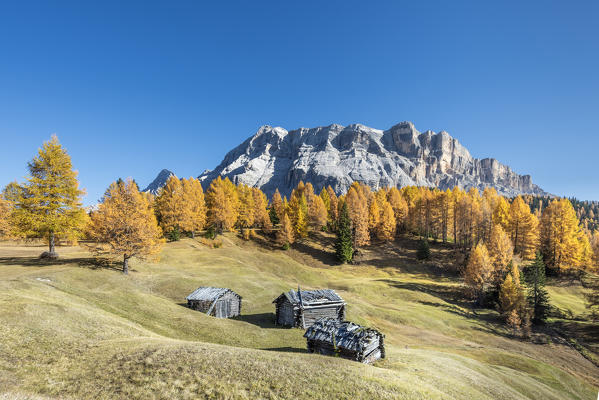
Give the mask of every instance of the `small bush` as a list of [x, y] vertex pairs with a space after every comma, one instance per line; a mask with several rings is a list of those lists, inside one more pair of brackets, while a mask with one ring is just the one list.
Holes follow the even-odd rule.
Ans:
[[213, 243], [213, 248], [218, 248], [222, 247], [223, 244], [221, 240], [214, 240]]
[[289, 243], [285, 243], [282, 247], [283, 250], [288, 250], [290, 247]]
[[181, 232], [179, 228], [180, 227], [176, 227], [167, 233], [167, 240], [171, 242], [175, 241], [179, 241], [181, 236]]
[[430, 247], [429, 243], [427, 239], [424, 239], [420, 241], [420, 242], [417, 253], [417, 258], [420, 260], [427, 260], [431, 257]]
[[251, 230], [247, 229], [243, 229], [242, 232], [242, 236], [243, 240], [248, 241], [250, 240], [251, 236]]
[[214, 227], [210, 226], [211, 227], [208, 227], [205, 233], [205, 237], [209, 239], [213, 239], [216, 237], [216, 233]]

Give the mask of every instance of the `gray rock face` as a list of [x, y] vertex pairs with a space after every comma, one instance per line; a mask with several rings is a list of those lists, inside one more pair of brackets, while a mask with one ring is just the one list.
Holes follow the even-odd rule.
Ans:
[[157, 195], [158, 191], [163, 187], [164, 187], [169, 177], [174, 175], [174, 173], [166, 169], [162, 169], [157, 176], [142, 192], [149, 192], [153, 194], [153, 195]]
[[419, 133], [411, 122], [402, 122], [385, 131], [378, 130], [357, 124], [347, 126], [333, 125], [308, 129], [302, 128], [289, 132], [279, 127], [263, 126], [250, 138], [227, 154], [221, 164], [211, 171], [205, 171], [199, 178], [205, 187], [218, 176], [228, 177], [235, 183], [241, 183], [260, 188], [270, 197], [277, 187], [282, 195], [289, 195], [291, 191], [300, 181], [311, 182], [317, 191], [328, 184], [338, 193], [344, 193], [354, 180], [368, 184], [372, 188], [414, 185], [436, 187], [443, 189], [459, 186], [465, 189], [495, 187], [500, 194], [511, 196], [524, 193], [543, 194], [543, 190], [533, 184], [530, 175], [519, 175], [493, 158], [476, 159], [454, 138], [444, 131], [437, 133], [430, 131]]

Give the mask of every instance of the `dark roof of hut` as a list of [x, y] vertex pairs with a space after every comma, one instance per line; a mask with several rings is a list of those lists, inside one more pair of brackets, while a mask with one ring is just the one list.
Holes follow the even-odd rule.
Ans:
[[[337, 302], [344, 302], [342, 298], [332, 289], [320, 289], [316, 290], [301, 290], [301, 302], [305, 305], [315, 305], [324, 303]], [[300, 304], [300, 297], [297, 290], [289, 290], [291, 291], [282, 294], [273, 301], [273, 304], [284, 296], [293, 304]]]
[[374, 340], [385, 336], [375, 329], [363, 327], [354, 323], [347, 321], [341, 321], [331, 318], [321, 318], [309, 328], [305, 332], [304, 337], [308, 339], [313, 340], [330, 343], [337, 347], [357, 352], [361, 352], [364, 347]]
[[220, 298], [227, 293], [231, 292], [240, 297], [238, 294], [227, 288], [204, 287], [200, 287], [187, 296], [186, 300], [208, 301], [212, 301], [216, 300]]

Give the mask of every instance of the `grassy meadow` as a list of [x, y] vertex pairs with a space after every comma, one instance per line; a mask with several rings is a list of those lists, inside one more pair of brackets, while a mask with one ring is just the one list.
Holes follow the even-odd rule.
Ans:
[[[61, 260], [49, 263], [36, 259], [43, 247], [5, 242], [0, 245], [0, 399], [112, 399], [116, 398], [215, 399], [587, 399], [596, 399], [599, 386], [598, 327], [583, 320], [586, 312], [581, 287], [575, 282], [550, 282], [550, 296], [563, 317], [553, 319], [548, 327], [535, 331], [529, 340], [514, 339], [493, 310], [473, 309], [464, 296], [464, 288], [459, 277], [445, 268], [449, 249], [433, 244], [431, 263], [415, 261], [416, 241], [406, 240], [364, 250], [358, 265], [335, 266], [330, 251], [331, 237], [323, 233], [286, 251], [271, 248], [266, 240], [243, 241], [233, 233], [221, 237], [224, 246], [215, 249], [190, 238], [167, 244], [156, 262], [132, 261], [130, 276], [121, 275], [116, 264], [95, 261], [82, 247], [60, 247]], [[282, 292], [298, 286], [305, 288], [334, 288], [348, 303], [348, 319], [380, 329], [386, 336], [387, 358], [369, 366], [346, 360], [307, 353], [303, 330], [275, 327], [272, 300]], [[230, 287], [243, 297], [242, 316], [229, 320], [216, 319], [184, 307], [185, 296], [202, 285]], [[561, 331], [574, 335], [575, 344], [563, 338]]]

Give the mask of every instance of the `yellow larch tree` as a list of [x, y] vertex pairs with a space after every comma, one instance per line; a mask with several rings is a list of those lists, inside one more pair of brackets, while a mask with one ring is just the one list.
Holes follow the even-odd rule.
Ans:
[[491, 262], [493, 267], [494, 279], [497, 284], [499, 279], [503, 279], [507, 268], [513, 256], [513, 246], [508, 235], [499, 224], [494, 224], [492, 228], [490, 236], [486, 244]]
[[308, 205], [305, 193], [305, 185], [301, 180], [297, 187], [292, 192], [287, 208], [287, 212], [292, 224], [296, 238], [303, 238], [307, 236], [308, 232]]
[[269, 232], [272, 228], [272, 223], [268, 213], [268, 200], [266, 194], [258, 188], [252, 188], [253, 201], [254, 207], [254, 223], [263, 230]]
[[279, 192], [277, 188], [272, 197], [270, 204], [270, 210], [271, 220], [275, 224], [281, 223], [285, 211], [285, 207], [283, 201]]
[[106, 253], [122, 257], [123, 261], [123, 273], [127, 275], [129, 268], [129, 261], [131, 257], [146, 258], [159, 252], [163, 243], [160, 229], [148, 198], [142, 195], [133, 181], [129, 179], [111, 184], [100, 204], [97, 211], [92, 212], [89, 231], [92, 238], [96, 243], [89, 246], [93, 252], [101, 254]]
[[517, 196], [512, 202], [510, 206], [510, 211], [508, 229], [514, 248], [514, 253], [519, 254], [525, 259], [530, 259], [534, 258], [538, 245], [539, 238], [538, 229], [538, 219], [531, 213], [530, 208], [523, 200], [521, 196]]
[[248, 186], [244, 184], [239, 184], [237, 187], [238, 207], [237, 224], [242, 231], [253, 226], [255, 221], [254, 197], [252, 189]]
[[368, 245], [370, 242], [370, 238], [368, 226], [368, 207], [367, 200], [359, 184], [354, 182], [348, 191], [345, 197], [345, 201], [347, 204], [350, 217], [352, 224], [354, 247], [356, 249], [361, 246]]
[[391, 241], [395, 237], [395, 233], [397, 225], [394, 214], [393, 209], [390, 204], [391, 203], [384, 201], [383, 208], [379, 225], [377, 227], [377, 237], [382, 240]]
[[480, 242], [477, 246], [472, 249], [469, 258], [468, 263], [464, 272], [464, 276], [465, 282], [469, 287], [474, 298], [476, 298], [479, 304], [481, 303], [484, 294], [493, 278], [493, 267], [486, 246]]
[[333, 189], [330, 185], [326, 188], [328, 195], [330, 204], [328, 210], [329, 218], [329, 222], [335, 229], [336, 221], [338, 220], [339, 212], [339, 201], [337, 195]]
[[171, 175], [165, 184], [160, 190], [158, 195], [155, 200], [155, 204], [160, 226], [165, 234], [166, 233], [176, 228], [181, 228], [182, 221], [184, 217], [183, 185], [180, 179], [173, 175]]
[[320, 196], [313, 196], [309, 206], [309, 210], [308, 212], [309, 216], [310, 224], [315, 230], [319, 230], [327, 225], [327, 221], [328, 213], [324, 202]]
[[505, 232], [509, 230], [510, 210], [510, 205], [506, 199], [502, 196], [498, 198], [494, 208], [492, 217], [493, 219], [493, 223], [501, 226]]
[[0, 194], [0, 240], [5, 239], [11, 236], [11, 223], [10, 225], [11, 207], [10, 202], [6, 200], [2, 194]]
[[371, 196], [368, 207], [368, 227], [371, 233], [375, 233], [379, 225], [380, 221], [380, 209], [375, 197]]
[[180, 227], [185, 231], [191, 233], [192, 238], [195, 237], [195, 232], [203, 229], [206, 223], [206, 208], [204, 192], [200, 181], [193, 177], [182, 180], [183, 198], [182, 204], [184, 212], [183, 213], [183, 217], [180, 223]]
[[581, 262], [581, 258], [583, 250], [583, 240], [581, 231], [576, 213], [570, 201], [566, 199], [555, 199], [544, 209], [541, 219], [540, 234], [541, 250], [546, 264], [551, 267], [558, 269], [567, 269], [579, 266]]
[[55, 250], [55, 238], [60, 237], [74, 240], [81, 235], [86, 218], [81, 202], [84, 191], [79, 189], [77, 174], [73, 169], [70, 156], [60, 144], [56, 135], [52, 135], [51, 139], [43, 144], [32, 161], [28, 163], [29, 175], [24, 185], [14, 187], [14, 198], [10, 199], [13, 206], [15, 228], [21, 235], [31, 237], [42, 237], [48, 240], [49, 248], [49, 257], [53, 258], [57, 257]]
[[593, 259], [594, 269], [595, 271], [599, 271], [599, 231], [595, 231], [592, 235], [590, 242], [592, 251], [593, 251]]
[[406, 201], [403, 197], [400, 192], [397, 188], [393, 187], [394, 188], [390, 188], [387, 194], [387, 199], [393, 210], [397, 225], [397, 230], [401, 231], [404, 230], [407, 222], [408, 210], [408, 205]]
[[294, 242], [294, 230], [290, 219], [287, 213], [285, 212], [281, 221], [280, 228], [277, 232], [276, 238], [278, 243], [285, 248]]
[[223, 180], [220, 176], [212, 181], [206, 193], [207, 216], [208, 224], [214, 228], [215, 232], [221, 233], [232, 229], [237, 221], [239, 200], [237, 194], [236, 186], [227, 178]]
[[304, 186], [304, 195], [306, 198], [307, 203], [308, 205], [311, 204], [312, 201], [315, 196], [315, 193], [313, 185], [309, 182], [307, 182]]
[[518, 267], [514, 264], [502, 283], [499, 292], [499, 303], [502, 314], [506, 319], [514, 310], [518, 315], [520, 320], [522, 320], [522, 313], [525, 306], [525, 298], [520, 281], [520, 273]]

